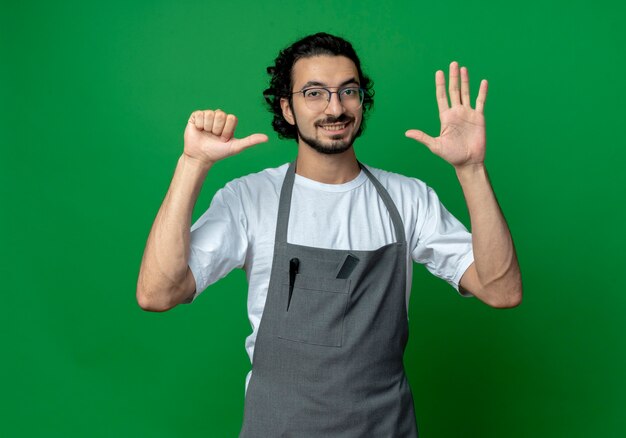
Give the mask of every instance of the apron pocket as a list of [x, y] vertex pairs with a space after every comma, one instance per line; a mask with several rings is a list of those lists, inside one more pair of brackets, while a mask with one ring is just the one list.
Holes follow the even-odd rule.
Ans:
[[[278, 335], [282, 339], [316, 345], [338, 347], [342, 346], [343, 328], [343, 323], [348, 302], [350, 279], [323, 278], [298, 274], [295, 279], [288, 311], [283, 312], [283, 316]], [[283, 284], [283, 289], [286, 293], [289, 288], [289, 283]]]

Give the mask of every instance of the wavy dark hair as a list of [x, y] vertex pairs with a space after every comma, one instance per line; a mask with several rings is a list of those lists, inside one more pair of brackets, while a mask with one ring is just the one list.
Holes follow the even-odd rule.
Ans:
[[360, 61], [352, 45], [343, 38], [325, 33], [317, 33], [303, 38], [281, 51], [275, 61], [275, 65], [267, 67], [267, 72], [271, 77], [269, 87], [263, 93], [269, 108], [273, 115], [272, 125], [280, 138], [297, 139], [298, 135], [296, 126], [291, 125], [284, 119], [280, 103], [281, 98], [288, 98], [291, 106], [292, 92], [292, 70], [294, 65], [299, 59], [323, 55], [344, 56], [353, 61], [358, 71], [360, 86], [364, 89], [363, 112], [363, 118], [355, 138], [361, 135], [365, 125], [365, 115], [374, 103], [373, 98], [374, 94], [373, 83], [362, 71]]

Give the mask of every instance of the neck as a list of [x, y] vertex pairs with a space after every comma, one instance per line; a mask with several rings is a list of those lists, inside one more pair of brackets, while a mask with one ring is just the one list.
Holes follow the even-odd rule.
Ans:
[[316, 151], [307, 145], [299, 144], [298, 151], [296, 173], [302, 176], [312, 180], [327, 184], [341, 184], [351, 181], [359, 175], [360, 169], [353, 148], [339, 154], [323, 154]]

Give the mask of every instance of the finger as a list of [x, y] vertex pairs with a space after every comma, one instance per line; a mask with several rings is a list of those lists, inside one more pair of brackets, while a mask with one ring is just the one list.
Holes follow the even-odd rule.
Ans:
[[412, 130], [405, 131], [405, 136], [413, 139], [425, 145], [430, 149], [435, 145], [435, 139], [427, 134], [420, 130]]
[[461, 77], [461, 101], [464, 106], [471, 106], [470, 98], [469, 81], [469, 76], [468, 71], [466, 67], [461, 67], [460, 71]]
[[231, 139], [232, 138], [237, 125], [238, 120], [237, 120], [236, 116], [232, 115], [233, 114], [229, 114], [226, 116], [226, 120], [224, 128], [221, 135], [224, 140], [227, 141]]
[[215, 111], [215, 114], [212, 129], [212, 133], [217, 136], [221, 136], [222, 133], [226, 122], [226, 113], [219, 109]]
[[208, 132], [210, 133], [212, 130], [213, 123], [214, 117], [214, 111], [210, 110], [206, 110], [205, 112], [204, 110], [204, 122], [203, 129]]
[[236, 153], [255, 145], [261, 143], [268, 142], [268, 137], [264, 134], [253, 134], [241, 139], [237, 139], [233, 140], [233, 148]]
[[484, 105], [486, 100], [488, 88], [488, 81], [483, 79], [481, 82], [478, 95], [476, 101], [476, 109], [478, 112], [483, 113], [484, 109]]
[[202, 111], [197, 111], [193, 113], [193, 117], [195, 125], [198, 130], [203, 130], [204, 128], [204, 112]]
[[451, 106], [460, 105], [459, 80], [459, 69], [458, 64], [455, 60], [450, 64], [449, 77], [449, 88], [450, 102]]
[[438, 70], [435, 77], [436, 87], [436, 95], [439, 113], [441, 113], [449, 109], [445, 86], [445, 76], [442, 70]]

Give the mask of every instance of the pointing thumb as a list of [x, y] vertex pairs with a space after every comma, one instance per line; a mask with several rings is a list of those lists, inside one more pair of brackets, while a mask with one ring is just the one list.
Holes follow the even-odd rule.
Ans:
[[235, 140], [235, 144], [234, 145], [238, 152], [255, 145], [261, 143], [268, 142], [268, 135], [256, 133], [258, 134], [253, 134], [244, 138]]

